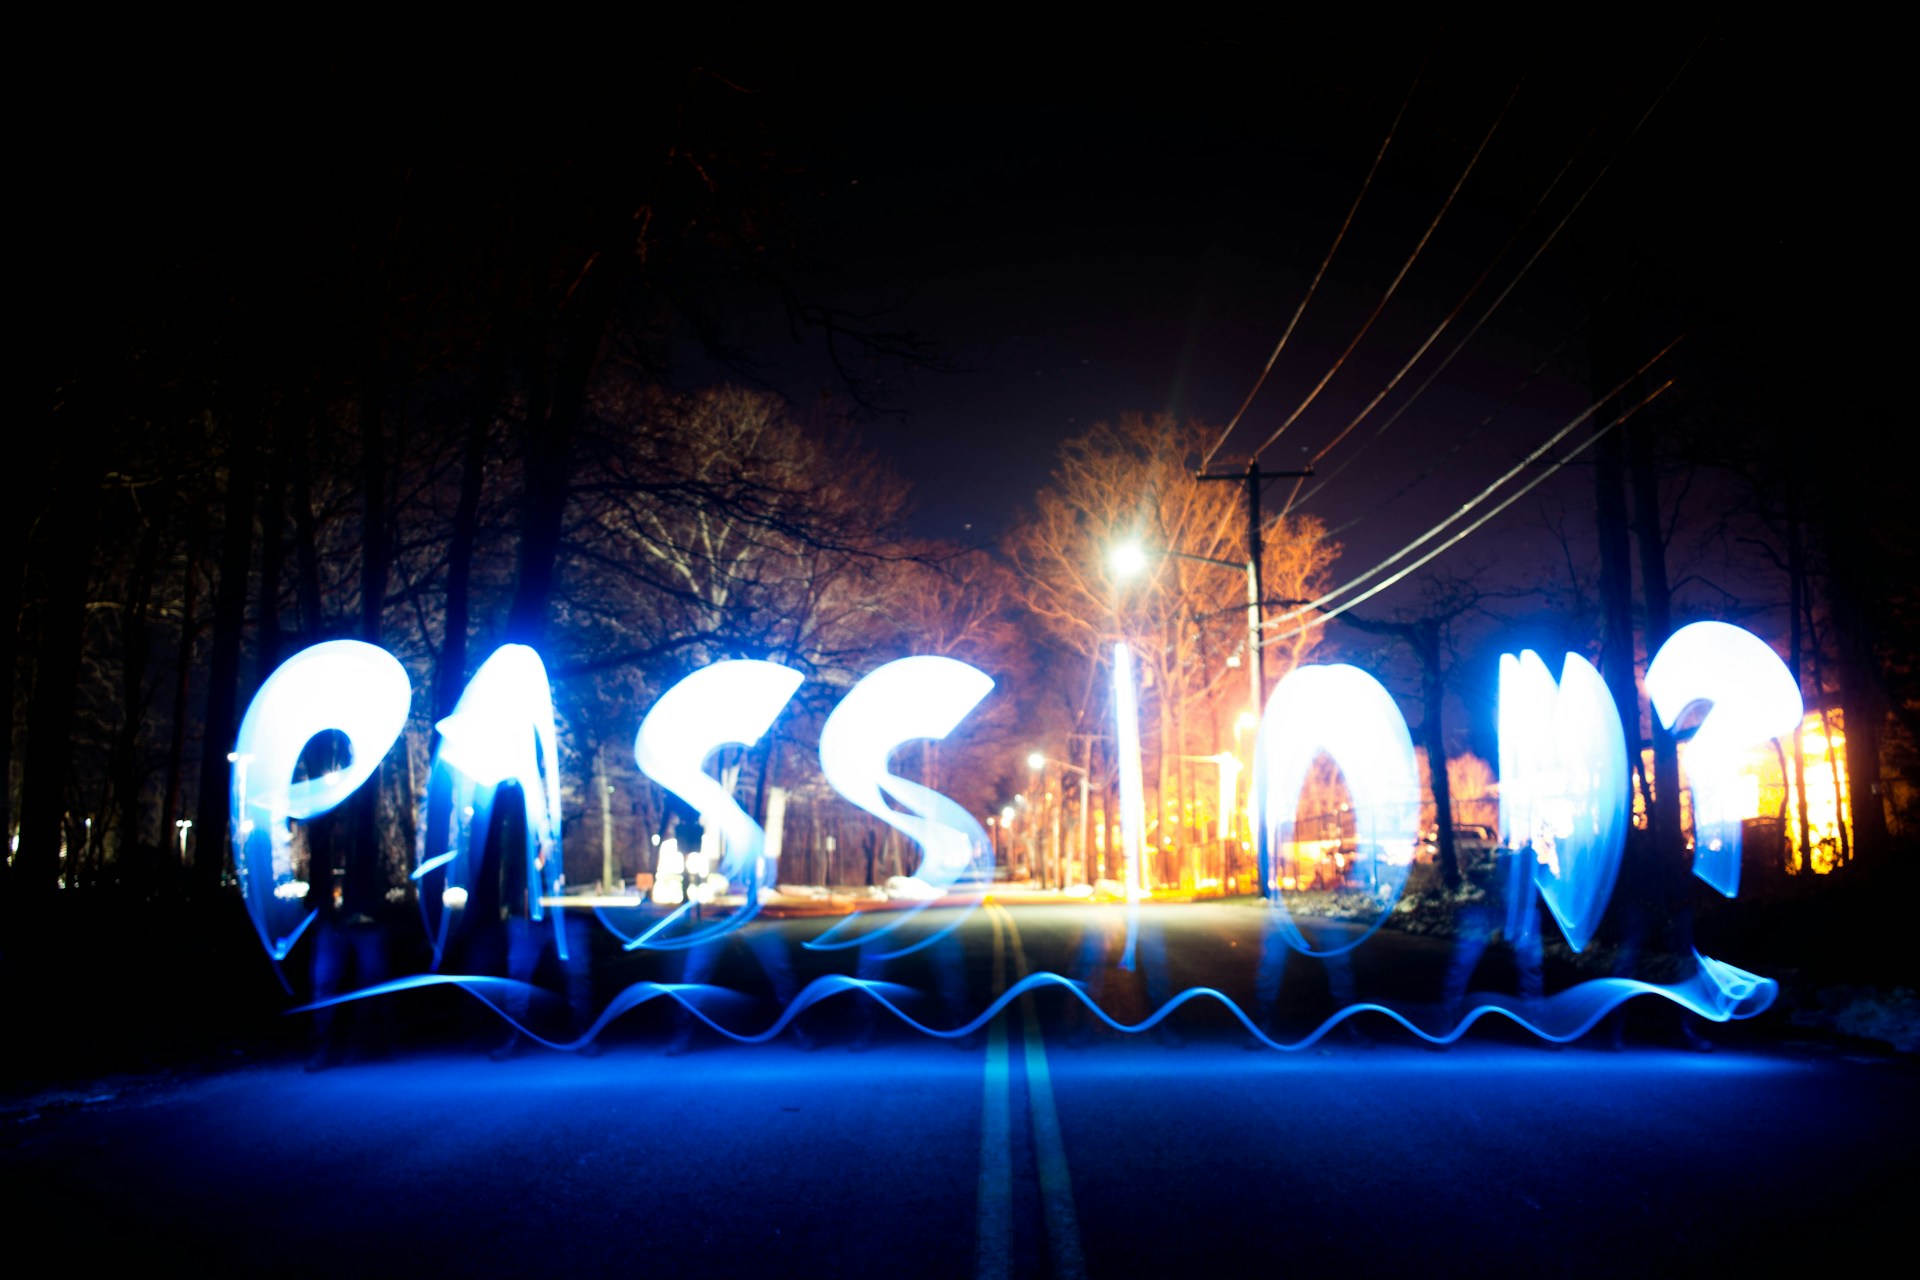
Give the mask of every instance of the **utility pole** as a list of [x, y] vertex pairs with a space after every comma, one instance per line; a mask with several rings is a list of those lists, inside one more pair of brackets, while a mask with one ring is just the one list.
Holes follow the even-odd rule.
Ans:
[[1196, 480], [1236, 482], [1245, 485], [1248, 527], [1248, 635], [1251, 711], [1256, 719], [1261, 715], [1264, 699], [1264, 666], [1261, 645], [1263, 629], [1263, 590], [1261, 572], [1263, 556], [1263, 532], [1262, 489], [1264, 481], [1281, 478], [1307, 478], [1315, 474], [1311, 466], [1303, 470], [1261, 471], [1256, 458], [1250, 458], [1244, 473], [1196, 473]]
[[[1261, 575], [1263, 540], [1262, 486], [1266, 480], [1281, 478], [1306, 478], [1314, 474], [1311, 467], [1297, 471], [1260, 471], [1257, 455], [1250, 458], [1243, 473], [1196, 473], [1196, 479], [1203, 482], [1221, 481], [1244, 483], [1247, 503], [1248, 535], [1248, 663], [1250, 682], [1250, 710], [1256, 724], [1262, 714], [1265, 693], [1263, 652], [1261, 646], [1263, 635], [1263, 589]], [[1267, 895], [1266, 870], [1270, 866], [1265, 823], [1259, 821], [1251, 832], [1262, 882], [1261, 893]], [[1258, 785], [1250, 775], [1250, 786]]]

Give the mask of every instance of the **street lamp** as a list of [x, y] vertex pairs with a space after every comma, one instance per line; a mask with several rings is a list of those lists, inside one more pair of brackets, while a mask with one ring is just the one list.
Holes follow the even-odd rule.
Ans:
[[1109, 558], [1112, 571], [1117, 580], [1123, 580], [1136, 576], [1147, 569], [1149, 558], [1144, 548], [1135, 540], [1117, 545], [1111, 552]]
[[[1080, 779], [1079, 788], [1080, 836], [1078, 855], [1084, 871], [1089, 865], [1090, 812], [1088, 795], [1090, 773], [1088, 768], [1049, 758], [1036, 750], [1028, 756], [1029, 768], [1037, 772], [1049, 764], [1078, 774]], [[1065, 868], [1061, 864], [1056, 837], [1055, 861], [1061, 883], [1060, 888], [1065, 888]]]
[[[1258, 566], [1253, 560], [1238, 562], [1165, 549], [1150, 553], [1163, 558], [1172, 558], [1207, 564], [1245, 573], [1247, 584], [1247, 641], [1250, 684], [1250, 711], [1257, 719], [1263, 699], [1263, 664], [1261, 660], [1261, 605]], [[1151, 554], [1137, 542], [1130, 541], [1113, 548], [1109, 560], [1116, 578], [1122, 580], [1135, 576], [1147, 567]]]

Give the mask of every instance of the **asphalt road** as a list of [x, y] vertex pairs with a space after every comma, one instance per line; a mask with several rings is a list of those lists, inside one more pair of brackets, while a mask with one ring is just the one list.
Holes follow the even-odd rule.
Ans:
[[[1176, 1046], [1150, 1036], [1084, 1035], [1057, 992], [1041, 992], [966, 1047], [884, 1031], [869, 1052], [847, 1050], [859, 1020], [823, 1007], [812, 1021], [815, 1052], [791, 1040], [744, 1048], [704, 1034], [683, 1057], [662, 1055], [671, 1020], [641, 1015], [597, 1059], [540, 1051], [498, 1063], [471, 1049], [412, 1045], [393, 1060], [306, 1074], [297, 1058], [114, 1085], [93, 1096], [51, 1097], [7, 1115], [1, 1160], [9, 1219], [50, 1265], [189, 1265], [207, 1274], [540, 1276], [770, 1274], [835, 1276], [1216, 1275], [1251, 1265], [1314, 1274], [1676, 1275], [1755, 1261], [1843, 1266], [1906, 1241], [1915, 1185], [1920, 1075], [1913, 1062], [1724, 1032], [1713, 1054], [1668, 1047], [1652, 1017], [1621, 1053], [1583, 1042], [1551, 1053], [1517, 1035], [1479, 1034], [1440, 1054], [1382, 1023], [1363, 1044], [1336, 1037], [1296, 1055], [1246, 1050], [1224, 1020], [1195, 1008]], [[976, 996], [1032, 967], [1072, 964], [1081, 916], [991, 909], [965, 927], [969, 984]], [[1176, 988], [1208, 968], [1246, 985], [1242, 926], [1229, 915], [1186, 915], [1168, 947]], [[1380, 936], [1355, 953], [1365, 996], [1392, 970], [1410, 990], [1432, 980], [1418, 941]], [[1301, 967], [1276, 1021], [1309, 1025], [1326, 986]], [[1119, 1010], [1147, 1001], [1143, 978], [1111, 974], [1104, 996]], [[445, 990], [395, 996], [404, 1003], [460, 1000]]]

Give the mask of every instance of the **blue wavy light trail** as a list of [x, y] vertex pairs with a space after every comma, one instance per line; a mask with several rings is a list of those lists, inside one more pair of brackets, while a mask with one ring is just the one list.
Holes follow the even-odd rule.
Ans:
[[1223, 1005], [1253, 1039], [1275, 1050], [1294, 1053], [1311, 1047], [1346, 1020], [1366, 1012], [1383, 1014], [1423, 1041], [1439, 1046], [1454, 1043], [1482, 1018], [1503, 1017], [1544, 1040], [1564, 1044], [1585, 1035], [1627, 1000], [1640, 995], [1661, 996], [1707, 1020], [1721, 1022], [1751, 1018], [1771, 1007], [1778, 995], [1778, 983], [1697, 953], [1698, 968], [1691, 977], [1670, 985], [1623, 978], [1596, 978], [1535, 1002], [1482, 994], [1452, 1027], [1432, 1032], [1389, 1006], [1364, 1001], [1341, 1008], [1300, 1040], [1285, 1042], [1269, 1037], [1228, 995], [1210, 987], [1193, 987], [1179, 993], [1139, 1023], [1124, 1023], [1102, 1010], [1078, 982], [1053, 972], [1037, 972], [1013, 984], [972, 1020], [953, 1029], [929, 1026], [903, 1010], [900, 1001], [920, 993], [899, 984], [834, 975], [812, 981], [766, 1029], [742, 1032], [715, 1019], [709, 1010], [724, 1005], [744, 1008], [750, 998], [730, 989], [703, 984], [635, 983], [619, 993], [586, 1031], [573, 1040], [549, 1040], [508, 1014], [502, 1004], [509, 992], [522, 991], [530, 997], [547, 995], [539, 988], [498, 977], [427, 974], [392, 981], [296, 1008], [294, 1014], [431, 986], [456, 986], [476, 998], [529, 1039], [556, 1050], [576, 1051], [593, 1042], [610, 1023], [657, 998], [669, 998], [721, 1036], [745, 1045], [774, 1041], [800, 1014], [821, 1001], [854, 990], [865, 994], [905, 1025], [936, 1039], [961, 1039], [985, 1027], [1019, 997], [1043, 988], [1061, 987], [1112, 1030], [1133, 1035], [1151, 1030], [1186, 1003], [1208, 999]]

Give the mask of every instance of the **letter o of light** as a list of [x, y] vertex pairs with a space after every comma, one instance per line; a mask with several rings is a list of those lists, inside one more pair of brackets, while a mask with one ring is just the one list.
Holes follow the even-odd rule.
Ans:
[[1687, 751], [1687, 773], [1692, 792], [1695, 835], [1694, 874], [1729, 898], [1738, 894], [1742, 822], [1739, 781], [1742, 757], [1751, 748], [1793, 731], [1804, 715], [1804, 703], [1795, 679], [1772, 648], [1749, 631], [1726, 623], [1708, 621], [1689, 624], [1672, 635], [1650, 662], [1645, 680], [1649, 699], [1664, 726], [1671, 729], [1696, 702], [1712, 703]]
[[[386, 650], [361, 641], [341, 640], [316, 644], [291, 656], [268, 677], [250, 703], [239, 730], [233, 755], [229, 835], [235, 869], [250, 917], [270, 957], [283, 960], [314, 916], [293, 877], [290, 820], [306, 820], [337, 807], [372, 775], [404, 727], [411, 705], [411, 684], [404, 667]], [[349, 740], [350, 760], [344, 767], [298, 784], [292, 778], [302, 753], [315, 735], [337, 730]]]
[[[1418, 832], [1419, 788], [1412, 744], [1406, 722], [1387, 690], [1370, 674], [1347, 664], [1300, 666], [1283, 678], [1270, 696], [1258, 733], [1252, 793], [1253, 821], [1265, 832], [1268, 864], [1261, 868], [1262, 883], [1272, 908], [1280, 912], [1284, 940], [1302, 953], [1330, 956], [1350, 951], [1373, 933], [1389, 914], [1409, 872]], [[1341, 771], [1352, 800], [1358, 849], [1371, 861], [1381, 907], [1379, 915], [1360, 936], [1339, 947], [1315, 950], [1293, 923], [1273, 882], [1271, 859], [1280, 847], [1292, 841], [1300, 793], [1314, 758], [1324, 750]]]

